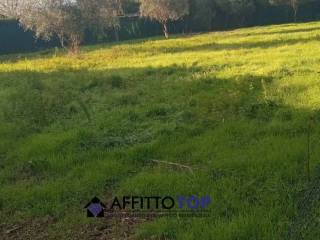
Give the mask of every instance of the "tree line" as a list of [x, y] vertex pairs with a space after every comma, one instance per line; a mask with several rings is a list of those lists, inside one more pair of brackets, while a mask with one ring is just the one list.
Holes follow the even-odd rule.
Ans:
[[265, 24], [284, 21], [292, 21], [318, 19], [320, 16], [320, 0], [0, 0], [0, 17], [16, 19], [25, 30], [32, 30], [37, 38], [47, 40], [58, 39], [62, 47], [66, 48], [75, 53], [84, 40], [88, 32], [98, 37], [113, 33], [117, 41], [119, 38], [119, 32], [124, 26], [122, 19], [146, 19], [159, 23], [162, 27], [163, 32], [166, 38], [169, 38], [170, 31], [175, 25], [179, 25], [179, 32], [206, 31], [218, 29]]

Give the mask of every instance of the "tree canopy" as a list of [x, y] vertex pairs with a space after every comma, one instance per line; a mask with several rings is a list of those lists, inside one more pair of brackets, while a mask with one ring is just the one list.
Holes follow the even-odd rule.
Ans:
[[58, 37], [62, 46], [68, 46], [71, 51], [76, 51], [83, 39], [86, 30], [94, 28], [97, 30], [101, 31], [106, 28], [115, 27], [119, 25], [117, 17], [120, 5], [118, 0], [36, 0], [0, 0], [1, 12], [4, 16], [16, 18], [26, 30], [30, 30], [34, 31], [37, 37], [49, 40], [54, 36]]
[[[17, 19], [24, 29], [33, 31], [36, 37], [47, 40], [59, 39], [62, 46], [67, 47], [72, 50], [76, 50], [80, 44], [87, 41], [88, 36], [99, 41], [122, 39], [129, 39], [137, 37], [145, 37], [159, 34], [161, 29], [168, 38], [170, 33], [208, 31], [220, 29], [224, 29], [247, 26], [262, 25], [295, 21], [315, 20], [320, 18], [320, 1], [316, 0], [0, 0], [0, 18]], [[91, 39], [89, 43], [95, 43]]]
[[189, 14], [189, 1], [187, 0], [141, 0], [140, 10], [141, 16], [149, 18], [152, 20], [155, 20], [159, 22], [163, 25], [163, 30], [166, 37], [167, 38], [169, 37], [168, 22], [171, 21], [176, 21]]

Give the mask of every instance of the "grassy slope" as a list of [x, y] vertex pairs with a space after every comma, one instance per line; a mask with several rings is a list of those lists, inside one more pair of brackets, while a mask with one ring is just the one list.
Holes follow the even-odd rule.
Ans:
[[[152, 236], [172, 239], [283, 239], [290, 231], [292, 237], [300, 238], [299, 231], [304, 227], [298, 222], [309, 219], [310, 212], [319, 211], [316, 202], [309, 211], [297, 207], [304, 198], [300, 192], [309, 187], [306, 182], [305, 165], [307, 142], [307, 132], [310, 116], [314, 116], [316, 124], [312, 125], [312, 174], [314, 179], [320, 153], [318, 146], [320, 93], [319, 81], [320, 49], [320, 23], [263, 27], [177, 38], [169, 40], [148, 40], [116, 45], [109, 45], [86, 48], [80, 56], [71, 58], [62, 54], [32, 55], [20, 58], [14, 56], [1, 58], [0, 72], [0, 208], [4, 229], [16, 222], [29, 222], [34, 228], [34, 219], [50, 219], [53, 223], [40, 230], [52, 239], [69, 238], [75, 234], [65, 229], [75, 229], [88, 222], [84, 215], [82, 207], [94, 194], [108, 200], [110, 193], [175, 195], [180, 194], [210, 194], [214, 199], [212, 219], [163, 219], [144, 224], [136, 229], [136, 237], [148, 239]], [[151, 164], [152, 159], [177, 162], [192, 166], [196, 169], [194, 177], [187, 171]], [[310, 228], [301, 233], [308, 239], [316, 239], [319, 233], [318, 228]], [[38, 228], [20, 231], [19, 235], [40, 233]], [[312, 193], [310, 198], [317, 198], [316, 194]]]

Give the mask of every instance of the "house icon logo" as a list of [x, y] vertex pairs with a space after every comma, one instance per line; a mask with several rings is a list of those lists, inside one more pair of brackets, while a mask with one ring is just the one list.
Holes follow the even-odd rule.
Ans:
[[100, 200], [100, 199], [96, 197], [94, 198], [83, 208], [87, 209], [87, 217], [93, 217], [100, 218], [104, 217], [104, 210], [106, 207]]

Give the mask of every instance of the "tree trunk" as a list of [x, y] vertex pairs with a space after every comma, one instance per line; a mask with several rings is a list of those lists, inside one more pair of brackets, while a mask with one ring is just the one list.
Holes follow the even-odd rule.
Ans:
[[296, 6], [294, 9], [294, 22], [297, 22], [297, 17], [298, 9]]
[[297, 0], [291, 0], [291, 3], [294, 15], [294, 22], [298, 21], [297, 20], [297, 16], [299, 8], [299, 6]]
[[119, 33], [119, 29], [118, 28], [114, 28], [115, 39], [117, 43], [118, 42], [120, 41]]
[[65, 46], [64, 41], [65, 43], [64, 35], [63, 34], [59, 34], [58, 37], [59, 38], [61, 47], [65, 49]]
[[163, 25], [163, 31], [166, 38], [167, 40], [169, 37], [168, 25], [167, 22], [164, 22]]
[[69, 53], [73, 54], [77, 54], [79, 53], [79, 49], [81, 42], [81, 38], [75, 34], [71, 34], [69, 38]]

